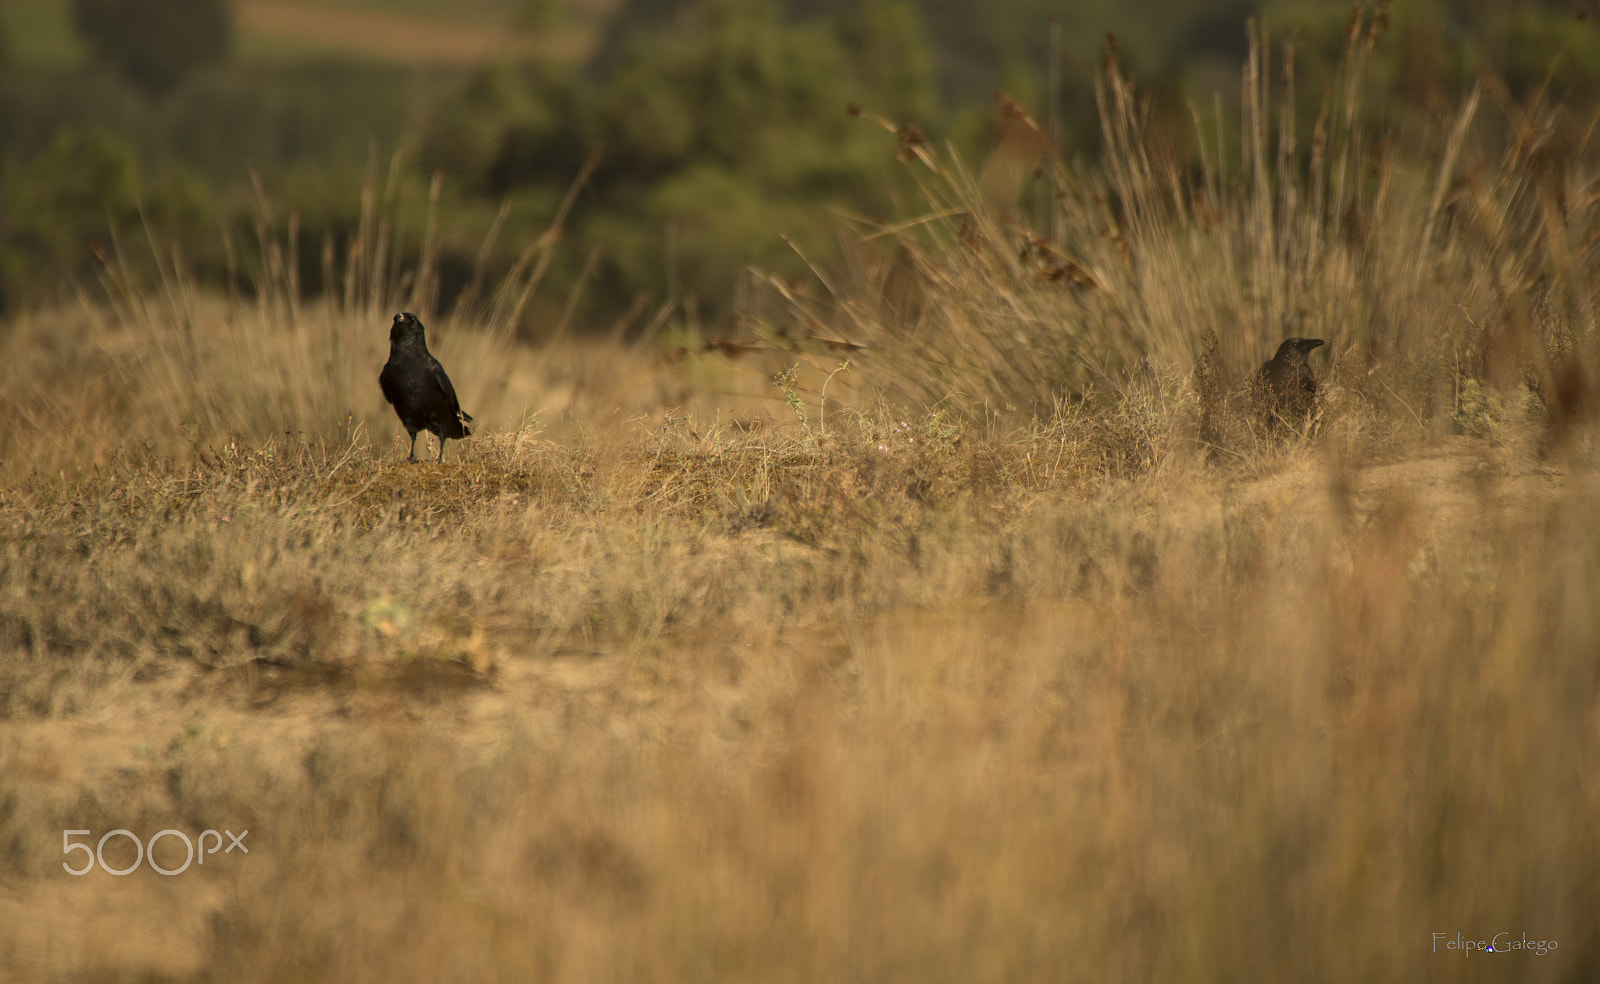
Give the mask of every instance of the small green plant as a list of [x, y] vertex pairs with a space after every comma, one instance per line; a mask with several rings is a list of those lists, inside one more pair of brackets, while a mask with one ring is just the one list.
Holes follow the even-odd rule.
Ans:
[[775, 375], [773, 379], [783, 396], [784, 402], [802, 424], [808, 424], [808, 419], [804, 404], [799, 394], [797, 386], [797, 379], [799, 368], [799, 363], [793, 363]]

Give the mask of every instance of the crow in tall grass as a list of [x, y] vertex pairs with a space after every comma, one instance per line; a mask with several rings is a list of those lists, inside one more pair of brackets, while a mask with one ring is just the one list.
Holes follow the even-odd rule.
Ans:
[[1317, 392], [1317, 383], [1307, 358], [1310, 352], [1325, 343], [1320, 339], [1288, 338], [1280, 345], [1275, 356], [1261, 366], [1257, 378], [1264, 406], [1273, 414], [1286, 420], [1297, 420], [1304, 417], [1314, 404]]
[[423, 324], [413, 313], [405, 312], [395, 315], [390, 332], [391, 351], [378, 382], [386, 399], [392, 405], [411, 438], [410, 461], [415, 462], [415, 444], [419, 431], [430, 431], [438, 437], [440, 444], [439, 461], [443, 461], [445, 439], [461, 439], [470, 436], [472, 416], [461, 410], [456, 393], [442, 366], [426, 348]]

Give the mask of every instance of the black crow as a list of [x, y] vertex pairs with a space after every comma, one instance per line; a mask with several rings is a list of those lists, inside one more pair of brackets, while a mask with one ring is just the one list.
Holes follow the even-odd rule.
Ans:
[[411, 438], [410, 461], [416, 461], [415, 446], [418, 433], [425, 430], [434, 433], [440, 441], [439, 462], [443, 460], [445, 439], [461, 439], [470, 436], [472, 417], [461, 409], [454, 389], [442, 366], [426, 348], [423, 324], [413, 313], [405, 312], [395, 315], [390, 332], [391, 351], [378, 382], [386, 399], [392, 405]]
[[1320, 339], [1288, 338], [1281, 344], [1275, 356], [1263, 364], [1258, 374], [1258, 382], [1264, 404], [1274, 415], [1291, 420], [1303, 417], [1314, 406], [1317, 390], [1316, 380], [1307, 358], [1310, 352], [1325, 343]]

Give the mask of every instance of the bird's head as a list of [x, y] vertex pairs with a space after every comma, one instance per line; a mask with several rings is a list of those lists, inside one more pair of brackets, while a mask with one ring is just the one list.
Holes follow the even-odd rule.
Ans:
[[1293, 337], [1285, 340], [1280, 346], [1276, 355], [1278, 359], [1292, 358], [1297, 356], [1302, 359], [1316, 348], [1325, 344], [1324, 340], [1318, 339]]
[[421, 321], [413, 314], [409, 312], [401, 312], [394, 316], [390, 334], [391, 343], [416, 340], [422, 339], [424, 330]]

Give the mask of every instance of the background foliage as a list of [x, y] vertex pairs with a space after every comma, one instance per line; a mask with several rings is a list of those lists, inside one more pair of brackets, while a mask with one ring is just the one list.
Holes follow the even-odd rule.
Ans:
[[[229, 244], [295, 229], [301, 287], [324, 292], [325, 251], [346, 252], [357, 237], [360, 186], [379, 178], [400, 210], [400, 254], [415, 260], [423, 249], [431, 184], [440, 177], [436, 257], [441, 307], [454, 302], [479, 267], [506, 272], [592, 156], [597, 160], [561, 232], [571, 245], [552, 261], [545, 297], [560, 305], [587, 279], [570, 315], [577, 328], [642, 327], [637, 312], [664, 309], [673, 324], [724, 331], [739, 306], [749, 264], [790, 277], [836, 257], [832, 215], [902, 215], [908, 189], [884, 153], [893, 138], [845, 113], [852, 104], [957, 148], [976, 167], [999, 126], [992, 93], [1002, 88], [1042, 122], [1062, 159], [1094, 164], [1103, 149], [1092, 84], [1107, 31], [1153, 119], [1180, 122], [1219, 96], [1234, 134], [1246, 16], [1258, 15], [1295, 48], [1298, 117], [1311, 120], [1345, 45], [1351, 7], [1340, 2], [1053, 4], [1040, 0], [1006, 0], [981, 6], [939, 0], [640, 0], [581, 2], [485, 0], [459, 6], [447, 24], [430, 5], [396, 0], [348, 0], [326, 5], [120, 0], [15, 0], [0, 16], [0, 311], [52, 302], [94, 280], [96, 248], [116, 234], [142, 239], [141, 222], [178, 247], [204, 283], [228, 282]], [[1510, 99], [1588, 97], [1600, 88], [1600, 32], [1569, 4], [1425, 0], [1378, 10], [1392, 40], [1374, 51], [1365, 84], [1386, 96], [1363, 104], [1401, 139], [1448, 125], [1448, 111], [1481, 73], [1494, 73]], [[1175, 125], [1173, 153], [1198, 165], [1199, 145]], [[535, 302], [521, 328], [536, 333], [558, 313]], [[285, 19], [309, 8], [325, 21]]]
[[89, 48], [94, 59], [115, 69], [125, 82], [150, 95], [169, 93], [198, 69], [226, 61], [233, 38], [232, 5], [225, 0], [72, 0], [73, 26]]

